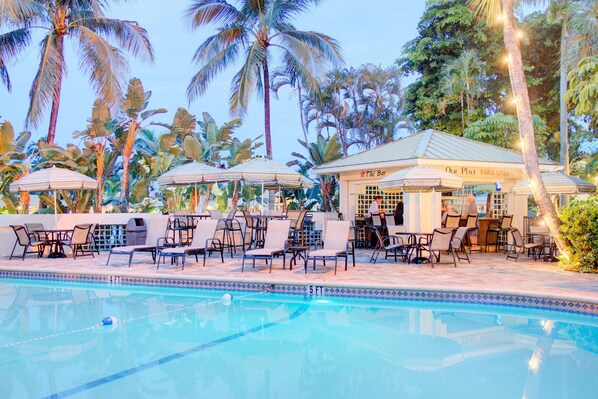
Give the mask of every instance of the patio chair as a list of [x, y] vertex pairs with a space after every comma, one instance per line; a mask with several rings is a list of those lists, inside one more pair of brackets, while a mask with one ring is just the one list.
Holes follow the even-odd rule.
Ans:
[[184, 270], [186, 258], [187, 255], [195, 255], [197, 263], [199, 254], [203, 254], [203, 267], [205, 267], [206, 261], [206, 256], [210, 256], [214, 252], [220, 252], [222, 264], [224, 261], [223, 255], [224, 251], [223, 244], [219, 239], [214, 237], [217, 230], [218, 220], [202, 220], [197, 223], [191, 245], [187, 247], [174, 247], [164, 248], [159, 251], [158, 255], [157, 270], [160, 266], [160, 260], [168, 256], [175, 259], [182, 256], [182, 270]]
[[298, 212], [296, 219], [289, 219], [291, 223], [290, 225], [291, 229], [291, 233], [294, 238], [298, 243], [299, 239], [299, 232], [302, 230], [304, 221], [307, 214], [307, 210], [302, 210]]
[[90, 224], [81, 224], [79, 225], [75, 225], [72, 232], [65, 240], [61, 240], [61, 245], [70, 247], [72, 251], [74, 259], [77, 259], [77, 255], [81, 256], [85, 256], [90, 255], [95, 258], [91, 239], [90, 232], [92, 225]]
[[25, 223], [24, 225], [26, 229], [28, 234], [33, 234], [35, 237], [36, 241], [43, 241], [47, 239], [47, 235], [43, 233], [39, 233], [39, 231], [41, 231], [45, 230], [45, 226], [41, 223]]
[[481, 248], [478, 241], [473, 242], [471, 238], [473, 236], [477, 237], [479, 232], [478, 223], [478, 214], [468, 214], [466, 219], [466, 223], [465, 227], [467, 228], [467, 240], [470, 247], [470, 254], [474, 250], [473, 247], [475, 245], [479, 246], [475, 250], [479, 250], [481, 253]]
[[[253, 268], [255, 268], [255, 259], [264, 259], [268, 265], [268, 260], [270, 260], [270, 272], [271, 274], [274, 255], [283, 255], [283, 269], [285, 267], [287, 247], [290, 228], [290, 220], [271, 220], [268, 225], [262, 247], [259, 248], [261, 241], [259, 240], [254, 241], [247, 251], [244, 252], [242, 263], [242, 273], [244, 270], [244, 264], [246, 259], [253, 259]], [[254, 245], [254, 249], [252, 249], [252, 245]]]
[[326, 233], [325, 233], [323, 249], [312, 251], [307, 254], [305, 261], [305, 272], [307, 275], [307, 266], [309, 261], [312, 260], [314, 271], [315, 269], [317, 260], [322, 260], [324, 267], [326, 260], [334, 260], [335, 264], [334, 273], [337, 273], [338, 257], [344, 257], [345, 261], [345, 272], [347, 269], [347, 264], [349, 253], [348, 244], [349, 246], [349, 239], [350, 221], [328, 221], [326, 225]]
[[[459, 227], [455, 232], [451, 242], [451, 250], [453, 254], [453, 258], [456, 254], [458, 261], [467, 260], [470, 264], [470, 260], [464, 243], [467, 232], [467, 227]], [[464, 257], [461, 256], [463, 253]]]
[[515, 259], [515, 263], [517, 261], [520, 254], [527, 251], [532, 253], [534, 261], [536, 261], [544, 251], [544, 242], [530, 242], [526, 243], [523, 239], [520, 231], [516, 228], [511, 228], [510, 231], [512, 235], [514, 251], [512, 252], [507, 252], [507, 259]]
[[136, 253], [151, 253], [153, 263], [156, 259], [156, 254], [159, 249], [166, 246], [175, 246], [175, 240], [167, 236], [167, 221], [165, 220], [160, 223], [156, 221], [149, 225], [145, 243], [140, 245], [135, 245], [115, 247], [110, 250], [106, 264], [108, 267], [111, 256], [114, 254], [129, 255], [128, 264], [130, 268], [133, 256]]
[[[393, 254], [395, 262], [397, 261], [397, 256], [401, 256], [404, 262], [409, 251], [409, 246], [405, 244], [402, 238], [397, 235], [393, 235], [383, 236], [378, 228], [372, 226], [371, 229], [377, 240], [377, 244], [371, 257], [370, 262], [376, 263], [379, 255], [383, 251], [385, 251], [385, 259], [388, 259], [389, 252]], [[390, 226], [394, 228], [398, 226]]]
[[210, 214], [211, 219], [218, 220], [222, 219], [224, 218], [223, 214], [220, 210], [216, 209], [214, 210], [208, 210], [209, 216]]
[[[235, 218], [236, 210], [231, 210], [224, 221], [225, 225], [225, 235], [223, 244], [228, 247], [231, 253], [231, 258], [235, 252], [236, 254], [236, 248], [241, 247], [244, 253], [245, 249], [245, 236], [243, 227], [240, 222], [240, 221]], [[237, 244], [237, 236], [240, 242]]]
[[448, 213], [446, 216], [446, 220], [444, 226], [444, 227], [449, 228], [458, 228], [460, 223], [461, 218], [461, 214], [452, 213]]
[[[10, 256], [9, 260], [12, 260], [17, 245], [23, 246], [23, 252], [21, 256], [22, 260], [26, 259], [25, 258], [26, 254], [37, 254], [38, 259], [42, 257], [46, 244], [46, 242], [42, 240], [39, 240], [37, 236], [33, 233], [28, 233], [25, 226], [19, 225], [10, 225], [14, 232], [17, 237]], [[34, 249], [30, 252], [29, 249]]]
[[455, 232], [453, 228], [442, 228], [434, 230], [429, 242], [423, 243], [421, 238], [419, 244], [425, 251], [429, 252], [428, 261], [429, 259], [432, 269], [434, 266], [434, 262], [439, 263], [442, 251], [450, 252], [453, 258], [453, 264], [456, 268], [456, 261], [454, 252], [451, 251], [451, 245], [454, 232]]

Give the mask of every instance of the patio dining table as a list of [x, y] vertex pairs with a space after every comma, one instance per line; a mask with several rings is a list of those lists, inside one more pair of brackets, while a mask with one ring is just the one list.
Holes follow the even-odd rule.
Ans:
[[[535, 232], [531, 233], [527, 233], [527, 236], [531, 241], [536, 242], [540, 241], [543, 245], [542, 250], [544, 254], [542, 260], [546, 262], [556, 262], [559, 260], [556, 256], [557, 249], [555, 241], [552, 235], [548, 232]], [[545, 250], [548, 249], [548, 251]]]
[[[429, 232], [398, 232], [394, 234], [400, 238], [407, 237], [407, 242], [410, 247], [410, 252], [407, 257], [409, 265], [410, 263], [418, 264], [422, 264], [427, 262], [428, 258], [422, 256], [422, 253], [425, 249], [425, 245], [421, 244], [421, 239], [424, 238], [429, 242], [433, 234]], [[411, 257], [414, 255], [415, 253], [415, 257]]]
[[43, 241], [47, 243], [50, 247], [50, 251], [47, 258], [65, 258], [66, 256], [63, 248], [62, 241], [66, 239], [65, 237], [72, 233], [74, 229], [41, 229], [32, 231], [32, 232], [40, 235], [44, 235]]

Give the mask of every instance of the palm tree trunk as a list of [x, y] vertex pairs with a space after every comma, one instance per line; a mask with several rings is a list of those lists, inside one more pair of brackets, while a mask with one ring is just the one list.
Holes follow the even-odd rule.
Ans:
[[564, 97], [567, 89], [567, 67], [565, 57], [565, 50], [568, 44], [568, 32], [564, 23], [563, 26], [561, 36], [560, 70], [560, 164], [564, 166], [564, 172], [570, 174], [569, 163], [568, 132], [568, 108]]
[[123, 172], [121, 186], [121, 208], [123, 212], [127, 213], [129, 208], [130, 186], [130, 162], [139, 128], [138, 122], [133, 118], [129, 123], [129, 128], [122, 155], [123, 159]]
[[462, 132], [465, 128], [464, 113], [464, 102], [463, 95], [462, 91], [460, 95], [461, 109], [461, 114], [462, 128]]
[[265, 130], [266, 152], [267, 158], [272, 159], [272, 149], [270, 121], [270, 90], [269, 71], [268, 67], [267, 60], [264, 60], [262, 66], [263, 70], [264, 86], [264, 106], [265, 126]]
[[514, 14], [514, 0], [501, 0], [502, 9], [506, 17], [503, 27], [503, 36], [506, 49], [510, 60], [508, 64], [511, 85], [516, 101], [516, 106], [520, 136], [522, 141], [524, 161], [527, 174], [530, 181], [531, 190], [537, 204], [561, 254], [567, 255], [568, 244], [560, 237], [560, 221], [541, 178], [532, 120], [532, 116], [527, 86], [523, 69], [520, 47], [516, 37], [516, 32]]
[[212, 188], [212, 184], [208, 184], [206, 188], [206, 193], [204, 201], [203, 210], [203, 212], [206, 212], [208, 207], [211, 193]]
[[100, 213], [102, 212], [103, 196], [103, 191], [104, 187], [103, 180], [103, 175], [105, 167], [105, 147], [99, 144], [95, 146], [97, 151], [96, 166], [96, 179], [98, 183], [98, 187], [96, 193], [96, 212]]
[[[49, 143], [54, 143], [55, 139], [58, 113], [60, 103], [61, 93], [62, 77], [64, 76], [60, 73], [56, 81], [53, 94], [49, 125], [47, 137], [46, 141]], [[56, 36], [56, 48], [58, 53], [62, 55], [64, 54], [64, 36], [60, 34]], [[56, 58], [56, 62], [63, 64], [65, 60], [61, 57]], [[63, 71], [63, 65], [60, 65], [60, 70]]]

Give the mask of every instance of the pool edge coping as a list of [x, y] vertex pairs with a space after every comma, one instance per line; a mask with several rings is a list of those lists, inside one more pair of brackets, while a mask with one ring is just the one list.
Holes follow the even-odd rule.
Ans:
[[371, 285], [317, 281], [303, 282], [252, 280], [229, 278], [202, 277], [196, 276], [179, 277], [167, 276], [119, 275], [112, 270], [106, 273], [88, 272], [82, 271], [77, 273], [57, 271], [37, 271], [12, 269], [8, 270], [0, 268], [0, 279], [41, 279], [55, 281], [95, 283], [116, 286], [125, 285], [170, 287], [246, 291], [266, 291], [278, 293], [316, 296], [347, 297], [398, 300], [425, 301], [434, 301], [528, 307], [540, 309], [555, 310], [579, 314], [598, 316], [598, 300], [574, 295], [553, 295], [541, 292], [488, 289], [483, 292], [479, 290], [428, 286], [424, 287], [412, 287], [397, 285]]

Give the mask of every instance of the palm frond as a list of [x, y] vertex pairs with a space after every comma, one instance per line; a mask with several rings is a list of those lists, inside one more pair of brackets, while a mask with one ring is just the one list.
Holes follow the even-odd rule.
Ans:
[[[201, 65], [200, 69], [193, 77], [187, 88], [187, 97], [189, 102], [194, 101], [199, 96], [205, 93], [210, 82], [217, 74], [228, 67], [228, 65], [236, 60], [239, 52], [239, 45], [234, 43], [221, 47], [216, 39], [210, 38], [203, 43], [207, 46], [205, 49], [201, 47], [197, 50], [195, 61]], [[208, 53], [210, 56], [208, 59]]]
[[0, 23], [10, 22], [13, 23], [21, 23], [37, 16], [41, 13], [41, 5], [36, 0], [3, 0], [0, 4]]
[[29, 30], [22, 28], [0, 35], [0, 80], [5, 86], [10, 93], [12, 88], [7, 67], [8, 62], [15, 59], [21, 51], [22, 51], [29, 45], [31, 38]]
[[225, 1], [221, 0], [194, 0], [185, 12], [185, 18], [190, 19], [191, 25], [193, 29], [209, 24], [222, 24], [226, 25], [231, 24], [241, 19], [240, 11], [232, 5]]
[[89, 76], [89, 81], [94, 90], [106, 103], [110, 107], [114, 107], [122, 101], [123, 97], [123, 91], [129, 71], [127, 61], [120, 50], [112, 45], [106, 40], [95, 32], [84, 26], [80, 26], [77, 28], [79, 35], [79, 44], [80, 60], [79, 65]]
[[57, 41], [57, 36], [52, 32], [41, 41], [40, 62], [39, 67], [31, 87], [29, 95], [30, 99], [29, 107], [26, 119], [26, 126], [37, 127], [41, 121], [42, 116], [44, 111], [55, 98], [56, 92], [56, 87], [59, 83], [63, 75], [64, 69], [64, 61], [63, 54], [60, 48], [62, 44]]
[[504, 17], [502, 14], [502, 8], [500, 0], [469, 0], [467, 4], [469, 8], [473, 10], [475, 15], [479, 18], [487, 20], [488, 25], [491, 25], [499, 21]]
[[233, 115], [243, 115], [246, 111], [249, 99], [252, 93], [262, 85], [257, 83], [260, 79], [262, 66], [264, 61], [267, 57], [267, 50], [261, 41], [255, 41], [247, 50], [244, 64], [240, 71], [234, 76], [231, 88], [231, 96], [229, 102], [230, 110]]
[[116, 41], [120, 47], [130, 53], [137, 58], [143, 61], [154, 61], [154, 52], [147, 31], [134, 21], [125, 21], [116, 19], [104, 18], [92, 18], [73, 22], [73, 28], [78, 25], [82, 25], [97, 33], [97, 34]]
[[344, 59], [342, 55], [342, 51], [338, 41], [326, 35], [317, 32], [307, 31], [300, 31], [292, 29], [279, 30], [280, 37], [290, 42], [292, 37], [296, 43], [302, 43], [318, 51], [322, 56], [325, 59], [335, 67], [337, 67], [344, 63]]

